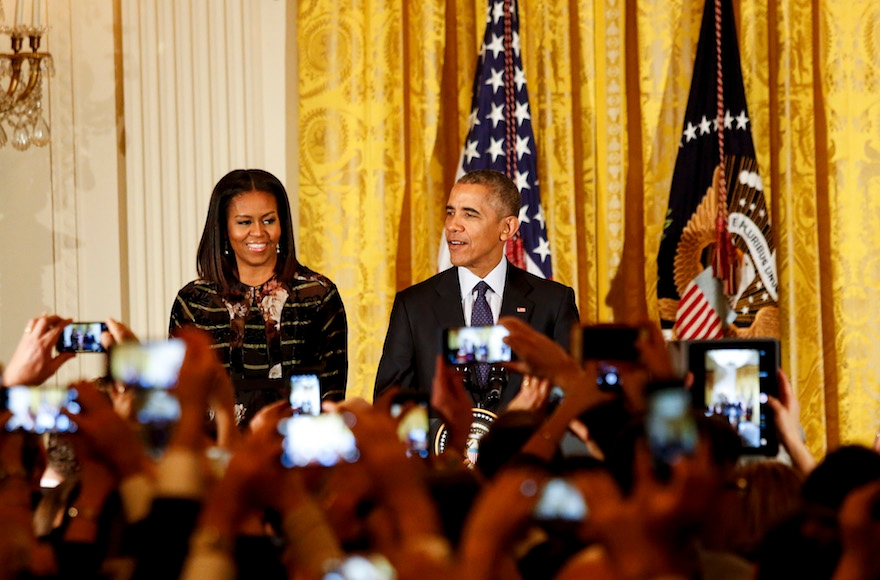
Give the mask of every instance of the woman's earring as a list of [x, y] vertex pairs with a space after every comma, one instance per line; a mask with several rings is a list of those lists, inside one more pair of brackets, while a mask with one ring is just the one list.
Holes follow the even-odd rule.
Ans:
[[280, 244], [276, 244], [276, 254], [280, 254], [281, 252], [280, 248]]
[[229, 256], [230, 252], [228, 242], [225, 242], [224, 244], [224, 248], [223, 253], [225, 256]]

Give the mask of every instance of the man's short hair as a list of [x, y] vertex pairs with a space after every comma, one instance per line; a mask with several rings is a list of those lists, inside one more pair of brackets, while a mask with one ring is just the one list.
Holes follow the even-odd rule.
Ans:
[[518, 216], [522, 202], [521, 196], [514, 182], [504, 174], [493, 170], [482, 169], [466, 173], [456, 183], [480, 185], [489, 189], [493, 197], [490, 203], [496, 210], [501, 218], [512, 216]]

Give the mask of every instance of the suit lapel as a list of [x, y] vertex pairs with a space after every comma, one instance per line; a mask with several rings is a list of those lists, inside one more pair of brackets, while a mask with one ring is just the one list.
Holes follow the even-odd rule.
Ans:
[[532, 286], [524, 272], [509, 263], [506, 283], [504, 292], [500, 314], [502, 316], [514, 316], [528, 322], [530, 321], [534, 310], [534, 302], [528, 297], [532, 291]]
[[457, 268], [453, 267], [440, 274], [434, 287], [437, 297], [431, 306], [440, 328], [465, 327], [464, 317], [461, 304], [461, 295], [458, 277]]

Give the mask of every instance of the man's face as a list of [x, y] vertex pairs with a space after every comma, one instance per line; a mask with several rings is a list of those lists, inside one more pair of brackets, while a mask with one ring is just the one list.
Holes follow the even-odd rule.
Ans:
[[493, 199], [493, 194], [486, 186], [473, 184], [456, 184], [452, 189], [447, 203], [445, 229], [450, 258], [453, 265], [467, 268], [477, 276], [483, 278], [498, 264], [502, 257], [505, 242], [517, 232], [518, 220], [516, 216], [500, 217]]

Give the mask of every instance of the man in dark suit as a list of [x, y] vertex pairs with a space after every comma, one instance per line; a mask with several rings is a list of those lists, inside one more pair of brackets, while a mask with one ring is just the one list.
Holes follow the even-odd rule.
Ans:
[[[384, 347], [377, 374], [374, 397], [393, 384], [429, 393], [435, 371], [436, 357], [441, 351], [442, 329], [469, 325], [481, 299], [477, 286], [483, 281], [489, 286], [484, 295], [495, 324], [501, 316], [516, 316], [565, 347], [568, 343], [571, 326], [579, 321], [573, 290], [561, 284], [537, 277], [508, 263], [504, 255], [505, 242], [518, 232], [521, 197], [514, 183], [502, 173], [488, 170], [479, 170], [464, 175], [451, 190], [446, 208], [445, 234], [453, 267], [396, 294]], [[501, 397], [501, 405], [505, 406], [520, 389], [521, 376], [511, 375]]]

